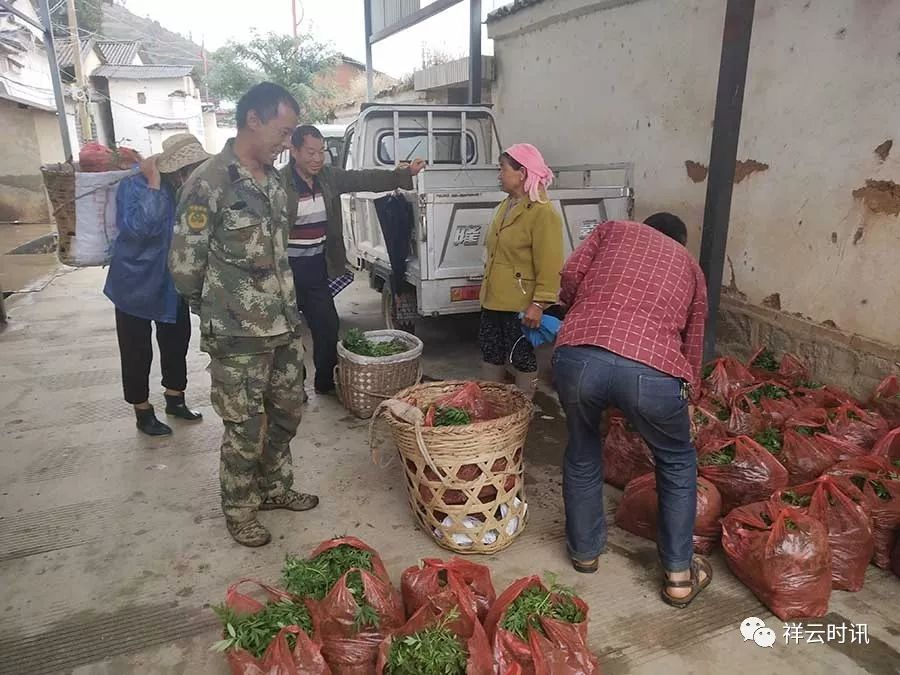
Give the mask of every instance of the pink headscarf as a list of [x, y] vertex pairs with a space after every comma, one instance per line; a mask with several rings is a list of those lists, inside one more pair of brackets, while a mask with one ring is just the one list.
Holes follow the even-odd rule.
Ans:
[[554, 174], [546, 164], [541, 154], [535, 146], [525, 143], [514, 145], [507, 149], [506, 153], [527, 169], [527, 174], [524, 187], [531, 201], [543, 203], [547, 201], [540, 194], [550, 186], [554, 178]]

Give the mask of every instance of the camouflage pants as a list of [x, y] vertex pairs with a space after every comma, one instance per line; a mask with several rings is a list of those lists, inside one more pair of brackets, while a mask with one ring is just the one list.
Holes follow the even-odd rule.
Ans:
[[221, 446], [220, 475], [222, 506], [226, 518], [238, 522], [254, 518], [261, 502], [267, 498], [281, 495], [293, 485], [290, 445], [300, 423], [303, 392], [303, 348], [301, 339], [296, 337], [286, 344], [266, 353], [211, 356], [211, 403], [224, 422], [225, 430]]

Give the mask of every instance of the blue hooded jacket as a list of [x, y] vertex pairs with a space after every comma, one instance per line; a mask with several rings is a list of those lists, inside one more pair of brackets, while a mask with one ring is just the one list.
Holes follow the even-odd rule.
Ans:
[[176, 196], [172, 187], [164, 183], [159, 190], [152, 190], [143, 174], [137, 174], [122, 181], [117, 190], [116, 196], [118, 236], [113, 244], [111, 260], [104, 293], [121, 312], [141, 318], [166, 323], [176, 323], [179, 297], [168, 269], [167, 260], [172, 239], [175, 218]]

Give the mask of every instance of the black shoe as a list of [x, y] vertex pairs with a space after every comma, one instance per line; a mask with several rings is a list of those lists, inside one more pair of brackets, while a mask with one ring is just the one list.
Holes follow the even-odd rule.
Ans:
[[163, 436], [172, 434], [172, 429], [167, 425], [159, 421], [156, 417], [152, 406], [146, 409], [135, 409], [137, 423], [136, 424], [137, 428], [143, 433], [150, 436]]
[[200, 412], [190, 409], [186, 405], [184, 395], [176, 396], [164, 394], [167, 403], [166, 408], [166, 414], [177, 417], [184, 420], [191, 421], [196, 421], [202, 419], [202, 415]]
[[336, 385], [332, 384], [324, 387], [320, 386], [315, 386], [315, 391], [317, 395], [324, 396], [336, 396]]

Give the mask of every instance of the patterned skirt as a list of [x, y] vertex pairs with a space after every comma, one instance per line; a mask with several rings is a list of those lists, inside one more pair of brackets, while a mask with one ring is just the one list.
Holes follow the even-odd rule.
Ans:
[[493, 365], [504, 365], [511, 364], [518, 371], [528, 373], [537, 372], [537, 362], [532, 345], [524, 335], [518, 312], [508, 312], [482, 309], [479, 334], [479, 342], [484, 362]]

